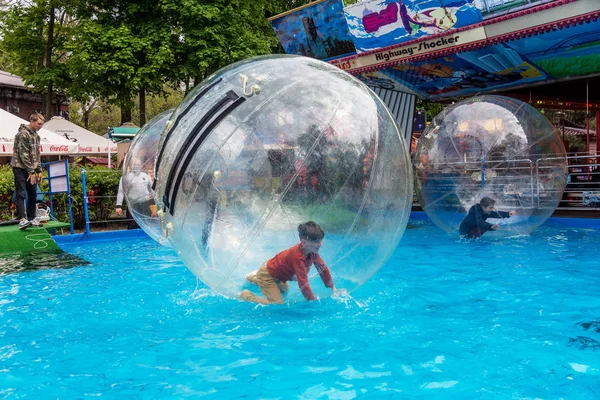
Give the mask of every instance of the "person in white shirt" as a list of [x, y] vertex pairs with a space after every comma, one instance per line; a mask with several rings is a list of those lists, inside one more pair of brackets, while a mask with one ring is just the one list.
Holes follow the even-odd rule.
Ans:
[[130, 209], [135, 211], [147, 217], [156, 217], [157, 211], [151, 188], [152, 184], [152, 180], [148, 174], [144, 172], [131, 172], [120, 179], [115, 211], [118, 216], [123, 214], [122, 206], [125, 195], [123, 181], [125, 178], [127, 181], [127, 199], [128, 207], [126, 212], [127, 218], [132, 220], [128, 225], [128, 229], [135, 229], [139, 227], [133, 218]]

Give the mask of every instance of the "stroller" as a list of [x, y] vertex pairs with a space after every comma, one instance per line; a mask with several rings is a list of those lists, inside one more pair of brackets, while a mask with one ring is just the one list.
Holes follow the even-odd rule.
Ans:
[[[46, 203], [43, 194], [38, 186], [37, 190], [36, 203], [36, 216], [40, 223], [47, 222], [50, 220], [50, 207]], [[11, 209], [13, 212], [13, 219], [14, 217], [14, 212], [16, 201], [16, 191], [14, 191], [11, 200]], [[25, 204], [27, 204], [28, 196], [25, 192]]]

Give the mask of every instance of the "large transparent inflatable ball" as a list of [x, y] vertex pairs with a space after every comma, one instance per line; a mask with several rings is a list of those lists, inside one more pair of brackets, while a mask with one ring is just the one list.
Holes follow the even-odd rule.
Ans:
[[160, 220], [157, 214], [157, 199], [152, 188], [152, 184], [154, 177], [154, 165], [158, 150], [158, 146], [162, 132], [169, 122], [173, 109], [170, 109], [159, 114], [141, 128], [132, 141], [123, 164], [122, 186], [127, 205], [133, 217], [138, 224], [151, 238], [164, 245], [170, 245], [161, 232]]
[[[397, 245], [406, 227], [412, 199], [412, 170], [405, 142], [393, 118], [381, 100], [361, 82], [332, 65], [309, 58], [288, 55], [259, 57], [239, 62], [217, 72], [193, 90], [176, 109], [172, 117], [172, 126], [163, 133], [156, 169], [163, 232], [173, 244], [187, 266], [200, 280], [224, 296], [237, 297], [244, 288], [260, 295], [260, 289], [245, 282], [245, 276], [278, 253], [298, 243], [298, 225], [311, 220], [321, 225], [326, 235], [319, 253], [331, 271], [337, 289], [352, 291], [369, 279], [386, 261]], [[313, 294], [321, 298], [331, 295], [313, 267], [308, 275]], [[291, 283], [285, 301], [304, 299], [297, 284]]]
[[516, 211], [516, 215], [508, 217], [504, 213], [486, 221], [499, 229], [486, 232], [485, 236], [498, 237], [528, 234], [543, 224], [556, 208], [562, 196], [567, 180], [567, 161], [563, 143], [553, 126], [538, 110], [526, 103], [504, 96], [479, 96], [451, 105], [433, 119], [419, 140], [414, 157], [416, 192], [421, 206], [432, 221], [451, 235], [459, 235], [460, 225], [470, 209], [485, 196], [495, 200], [495, 211]]

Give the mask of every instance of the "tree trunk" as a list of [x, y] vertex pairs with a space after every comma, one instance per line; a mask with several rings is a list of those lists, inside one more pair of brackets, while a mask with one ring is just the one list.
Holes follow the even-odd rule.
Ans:
[[83, 115], [84, 128], [87, 129], [89, 128], [89, 121], [90, 113], [89, 111], [85, 111], [84, 110]]
[[53, 96], [52, 95], [53, 86], [51, 82], [50, 82], [47, 87], [47, 91], [45, 97], [45, 102], [43, 109], [44, 109], [43, 113], [46, 120], [47, 120], [51, 119], [54, 114], [53, 112], [52, 101]]
[[146, 88], [142, 87], [140, 88], [139, 97], [140, 118], [140, 127], [144, 126], [146, 122], [146, 96], [145, 89]]
[[122, 125], [127, 122], [131, 122], [132, 118], [132, 113], [131, 109], [127, 109], [121, 108], [121, 125]]
[[[50, 9], [50, 18], [48, 24], [48, 36], [46, 44], [45, 70], [50, 70], [52, 66], [52, 56], [54, 33], [55, 14], [55, 10], [52, 6]], [[45, 105], [44, 114], [47, 121], [54, 115], [52, 106], [53, 88], [53, 82], [49, 81], [47, 85], [47, 89]]]
[[97, 101], [95, 98], [91, 103], [86, 102], [82, 104], [83, 116], [83, 120], [85, 129], [89, 129], [89, 121], [91, 113], [95, 108], [95, 105]]

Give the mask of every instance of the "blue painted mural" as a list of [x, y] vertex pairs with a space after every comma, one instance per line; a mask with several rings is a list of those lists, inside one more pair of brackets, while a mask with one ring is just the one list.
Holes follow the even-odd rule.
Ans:
[[306, 7], [301, 8], [296, 11], [271, 18], [270, 22], [284, 49], [287, 54], [296, 54], [324, 60], [329, 58], [355, 54], [355, 48], [346, 21], [343, 17], [343, 4], [341, 0], [326, 0], [315, 2]]
[[473, 95], [493, 89], [498, 89], [518, 85], [529, 84], [548, 79], [547, 74], [540, 70], [534, 65], [515, 51], [504, 44], [500, 44], [481, 49], [409, 64], [381, 70], [380, 72], [394, 80], [402, 83], [425, 98], [433, 100], [449, 97]]
[[411, 40], [447, 32], [453, 29], [477, 23], [482, 21], [481, 11], [473, 4], [473, 0], [450, 0], [446, 1], [434, 0], [371, 0], [361, 2], [344, 9], [346, 19], [357, 51], [364, 52], [402, 43]]

